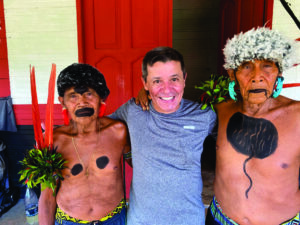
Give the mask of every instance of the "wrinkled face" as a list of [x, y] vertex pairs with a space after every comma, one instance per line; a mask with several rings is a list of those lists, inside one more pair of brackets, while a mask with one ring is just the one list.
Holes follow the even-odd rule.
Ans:
[[59, 97], [59, 100], [64, 107], [66, 107], [72, 119], [76, 122], [87, 120], [92, 120], [97, 118], [101, 99], [100, 98], [96, 91], [90, 88], [86, 88], [85, 90], [79, 89], [69, 88], [71, 89], [66, 90], [64, 94], [64, 97]]
[[163, 62], [157, 62], [152, 65], [154, 66], [147, 66], [148, 74], [146, 83], [142, 78], [145, 90], [148, 90], [150, 95], [152, 99], [152, 103], [155, 110], [161, 113], [165, 113], [166, 114], [175, 112], [179, 108], [180, 104], [184, 91], [185, 83], [185, 79], [183, 73], [181, 69], [181, 65], [179, 61], [169, 61], [165, 63]]
[[236, 73], [236, 77], [234, 75], [233, 70], [229, 71], [228, 72], [232, 81], [236, 78], [238, 83], [240, 87], [240, 91], [243, 101], [247, 102], [251, 104], [259, 104], [265, 102], [272, 95], [277, 76], [282, 76], [279, 73], [278, 67], [276, 65], [273, 61], [263, 60], [255, 60], [253, 61], [245, 62], [237, 69]]

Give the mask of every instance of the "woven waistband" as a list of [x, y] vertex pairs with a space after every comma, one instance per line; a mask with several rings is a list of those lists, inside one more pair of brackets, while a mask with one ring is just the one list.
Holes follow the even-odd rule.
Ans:
[[[210, 206], [210, 209], [213, 216], [216, 221], [223, 225], [239, 225], [239, 224], [235, 222], [224, 214], [219, 204], [214, 196]], [[299, 212], [296, 216], [289, 220], [285, 222], [280, 224], [281, 225], [299, 225], [300, 223], [300, 214]]]
[[77, 219], [68, 215], [58, 207], [57, 208], [55, 217], [58, 223], [61, 224], [62, 224], [63, 219], [65, 221], [69, 221], [82, 224], [88, 224], [92, 222], [96, 222], [98, 221], [102, 222], [106, 221], [116, 215], [121, 213], [122, 209], [126, 207], [126, 203], [124, 199], [123, 198], [115, 209], [114, 209], [105, 216], [98, 220], [94, 221], [89, 221]]
[[221, 224], [226, 225], [239, 225], [239, 224], [235, 222], [224, 214], [222, 211], [221, 206], [220, 208], [219, 204], [214, 196], [212, 201], [210, 205], [210, 209], [213, 216], [216, 221]]
[[289, 220], [279, 225], [299, 225], [300, 223], [300, 211], [296, 216]]

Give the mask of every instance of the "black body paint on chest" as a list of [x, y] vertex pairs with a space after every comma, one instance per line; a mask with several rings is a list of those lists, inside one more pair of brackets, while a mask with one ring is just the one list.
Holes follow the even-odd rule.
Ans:
[[106, 156], [102, 156], [100, 157], [96, 160], [96, 164], [99, 169], [104, 169], [107, 165], [109, 162], [109, 158]]
[[250, 186], [246, 191], [246, 196], [248, 199], [248, 193], [252, 186], [252, 180], [246, 171], [246, 164], [252, 157], [256, 158], [263, 159], [269, 156], [274, 153], [277, 147], [278, 141], [278, 133], [276, 127], [269, 121], [265, 119], [249, 117], [237, 111], [230, 119], [227, 126], [227, 138], [228, 140], [236, 151], [245, 155], [249, 156], [244, 163], [244, 173], [248, 178], [250, 182]]
[[74, 176], [78, 175], [79, 173], [83, 171], [83, 166], [81, 164], [77, 164], [73, 166], [71, 170], [71, 174]]

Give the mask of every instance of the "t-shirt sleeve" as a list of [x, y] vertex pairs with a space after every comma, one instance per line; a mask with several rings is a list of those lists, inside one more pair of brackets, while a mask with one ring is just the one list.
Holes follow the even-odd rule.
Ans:
[[217, 131], [216, 127], [217, 123], [217, 116], [215, 112], [211, 110], [210, 112], [210, 116], [209, 125], [208, 134], [209, 134], [215, 137], [217, 135]]
[[120, 120], [126, 123], [127, 123], [127, 120], [129, 108], [132, 103], [134, 103], [135, 104], [133, 99], [130, 99], [130, 100], [118, 108], [116, 111], [109, 115], [107, 116], [109, 117], [116, 120]]

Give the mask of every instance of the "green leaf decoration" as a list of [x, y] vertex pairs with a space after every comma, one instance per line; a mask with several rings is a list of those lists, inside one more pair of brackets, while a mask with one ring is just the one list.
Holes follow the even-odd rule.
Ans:
[[63, 179], [62, 172], [63, 169], [67, 168], [65, 165], [67, 162], [62, 156], [61, 154], [56, 152], [56, 149], [50, 149], [46, 148], [42, 149], [37, 149], [33, 148], [35, 149], [28, 150], [25, 155], [24, 160], [20, 161], [21, 165], [21, 170], [19, 171], [20, 177], [20, 181], [23, 181], [24, 186], [26, 183], [30, 189], [40, 184], [43, 191], [46, 187], [53, 189], [53, 194], [55, 197], [55, 191], [57, 184], [57, 179]]
[[227, 76], [219, 76], [211, 74], [210, 79], [200, 83], [202, 84], [199, 86], [196, 85], [195, 88], [196, 89], [202, 90], [202, 94], [199, 101], [202, 104], [201, 109], [203, 110], [207, 108], [207, 106], [210, 106], [213, 111], [215, 111], [213, 105], [216, 104], [220, 103], [229, 99], [228, 87], [230, 80]]

